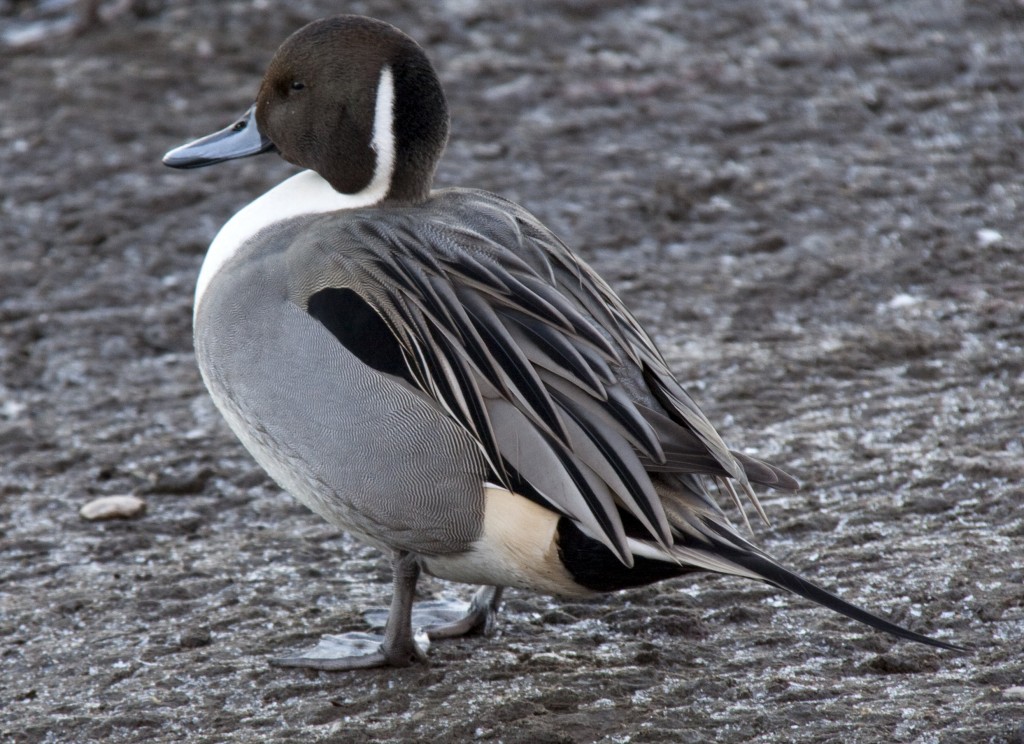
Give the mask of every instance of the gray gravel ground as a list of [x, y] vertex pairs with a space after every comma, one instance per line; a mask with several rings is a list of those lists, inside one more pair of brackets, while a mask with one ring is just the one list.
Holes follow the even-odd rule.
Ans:
[[[614, 2], [609, 0], [393, 2], [139, 0], [86, 33], [14, 48], [38, 3], [0, 1], [0, 305], [0, 742], [500, 741], [509, 742], [1024, 742], [1024, 527], [1021, 480], [1024, 473], [1024, 177], [1024, 6], [1017, 0]], [[773, 526], [755, 526], [757, 541], [808, 576], [908, 625], [973, 648], [961, 656], [894, 640], [759, 584], [708, 575], [575, 604], [512, 591], [498, 635], [437, 644], [428, 666], [326, 675], [270, 668], [266, 659], [329, 632], [362, 628], [361, 609], [388, 601], [388, 563], [298, 507], [263, 477], [220, 421], [201, 386], [190, 348], [190, 299], [205, 246], [229, 214], [292, 171], [272, 157], [191, 173], [172, 172], [158, 163], [165, 149], [226, 124], [246, 106], [276, 45], [305, 21], [344, 10], [389, 19], [426, 45], [448, 88], [455, 128], [438, 182], [487, 188], [519, 200], [588, 258], [636, 309], [688, 386], [734, 446], [788, 468], [805, 483], [797, 494], [763, 494]], [[77, 510], [94, 496], [132, 493], [145, 497], [149, 511], [138, 520], [87, 524]], [[468, 588], [425, 581], [422, 596], [465, 596]]]

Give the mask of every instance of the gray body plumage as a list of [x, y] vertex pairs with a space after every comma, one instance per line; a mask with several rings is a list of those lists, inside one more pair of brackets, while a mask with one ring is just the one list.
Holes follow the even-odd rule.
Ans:
[[200, 369], [214, 400], [237, 436], [276, 482], [324, 519], [385, 550], [401, 549], [424, 554], [447, 553], [466, 549], [479, 533], [482, 514], [484, 459], [467, 433], [403, 380], [368, 368], [334, 338], [327, 329], [307, 313], [302, 302], [325, 279], [344, 287], [351, 278], [337, 274], [329, 253], [308, 251], [310, 227], [322, 221], [344, 224], [350, 215], [298, 218], [273, 229], [273, 237], [250, 240], [233, 262], [215, 277], [196, 315], [195, 346]]
[[[603, 501], [610, 521], [629, 492], [580, 429], [579, 421], [600, 426], [648, 501], [631, 509], [657, 529], [666, 519], [645, 469], [746, 475], [679, 386], [671, 390], [682, 411], [717, 449], [716, 459], [685, 429], [673, 423], [643, 379], [641, 364], [664, 366], [647, 337], [602, 281], [523, 209], [485, 192], [454, 189], [437, 192], [423, 204], [388, 210], [373, 208], [293, 219], [259, 233], [212, 279], [196, 314], [196, 352], [205, 381], [235, 433], [274, 479], [322, 517], [377, 546], [428, 555], [466, 551], [482, 533], [484, 483], [501, 480], [503, 460], [550, 499], [551, 507], [586, 522], [589, 514], [558, 455], [568, 451]], [[423, 302], [404, 285], [418, 282], [436, 295], [452, 292], [452, 302], [476, 303], [476, 315], [491, 313], [541, 392], [555, 401], [548, 416], [529, 401], [520, 381], [497, 378], [462, 348], [445, 361], [470, 380], [461, 396], [478, 395], [485, 417], [474, 419], [471, 405], [451, 403], [451, 412], [400, 377], [368, 367], [306, 310], [310, 297], [326, 288], [350, 288], [396, 328], [414, 323], [467, 337], [474, 332], [473, 321], [444, 318], [444, 299]], [[722, 518], [698, 479], [662, 480], [663, 492], [672, 485], [682, 506], [675, 521], [700, 530], [696, 517]], [[531, 327], [557, 337], [571, 359], [554, 360], [526, 332]], [[420, 355], [446, 356], [421, 335], [421, 349], [407, 348], [412, 366]], [[614, 420], [605, 407], [611, 395], [636, 432]], [[438, 384], [427, 365], [420, 364], [425, 386]], [[496, 364], [491, 347], [481, 341], [481, 353]], [[490, 426], [491, 431], [478, 438], [468, 431]], [[599, 302], [603, 318], [590, 311]], [[612, 524], [612, 541], [622, 524]], [[601, 523], [589, 520], [599, 536]]]

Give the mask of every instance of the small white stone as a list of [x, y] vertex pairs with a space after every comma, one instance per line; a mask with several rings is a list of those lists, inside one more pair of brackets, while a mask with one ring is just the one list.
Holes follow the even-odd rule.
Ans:
[[1024, 686], [1013, 686], [1015, 687], [1010, 687], [1003, 690], [1003, 696], [1009, 698], [1024, 699]]
[[978, 243], [981, 247], [988, 247], [1003, 240], [1003, 235], [996, 230], [985, 228], [976, 231], [975, 236]]
[[889, 308], [898, 309], [908, 307], [918, 304], [920, 299], [912, 295], [904, 293], [901, 293], [894, 296], [888, 303]]
[[93, 521], [115, 519], [128, 519], [138, 517], [145, 512], [146, 504], [142, 499], [131, 495], [119, 495], [96, 498], [82, 506], [79, 513], [83, 519]]
[[29, 407], [27, 405], [18, 401], [7, 399], [0, 406], [0, 415], [8, 419], [14, 420], [20, 418], [21, 414]]

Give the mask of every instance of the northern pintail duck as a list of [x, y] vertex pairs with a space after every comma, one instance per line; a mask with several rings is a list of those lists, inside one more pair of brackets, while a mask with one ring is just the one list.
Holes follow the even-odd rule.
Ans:
[[393, 556], [394, 594], [383, 636], [335, 635], [277, 664], [332, 670], [408, 663], [425, 656], [425, 640], [413, 633], [413, 595], [419, 572], [483, 587], [458, 617], [440, 608], [416, 620], [432, 639], [489, 629], [505, 586], [570, 597], [587, 597], [704, 570], [764, 580], [892, 634], [938, 647], [953, 648], [855, 607], [787, 570], [737, 532], [708, 489], [715, 484], [738, 503], [741, 491], [764, 517], [751, 483], [789, 491], [797, 481], [773, 466], [731, 450], [676, 379], [653, 342], [608, 284], [525, 209], [493, 194], [461, 187], [432, 191], [433, 174], [448, 137], [448, 110], [440, 82], [420, 46], [393, 26], [365, 17], [341, 16], [310, 23], [286, 40], [271, 61], [252, 108], [231, 127], [167, 153], [164, 163], [186, 169], [270, 151], [305, 169], [240, 210], [215, 237], [200, 271], [194, 307], [195, 350], [204, 381], [234, 433], [277, 483], [324, 519]]

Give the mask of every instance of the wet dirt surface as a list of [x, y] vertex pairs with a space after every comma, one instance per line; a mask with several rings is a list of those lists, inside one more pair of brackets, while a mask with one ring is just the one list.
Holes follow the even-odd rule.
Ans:
[[[83, 34], [0, 51], [0, 740], [14, 742], [490, 741], [1024, 742], [1024, 441], [1024, 177], [1024, 8], [1013, 0], [816, 3], [615, 3], [606, 1], [413, 3], [381, 2], [139, 2]], [[762, 494], [773, 526], [755, 526], [756, 541], [807, 576], [911, 627], [973, 648], [963, 656], [899, 642], [754, 582], [703, 575], [588, 602], [562, 602], [512, 591], [497, 636], [436, 643], [427, 666], [331, 675], [270, 668], [267, 659], [332, 632], [363, 628], [360, 610], [388, 602], [388, 563], [301, 509], [260, 474], [216, 414], [202, 387], [190, 349], [191, 294], [205, 246], [233, 211], [293, 171], [271, 156], [184, 174], [160, 166], [164, 150], [224, 125], [245, 108], [277, 43], [306, 21], [343, 10], [382, 17], [417, 37], [437, 64], [452, 105], [453, 134], [437, 183], [482, 187], [517, 199], [577, 248], [623, 294], [732, 446], [787, 467], [805, 484], [797, 494]], [[132, 521], [85, 523], [77, 510], [96, 495], [141, 495], [149, 510]], [[34, 14], [33, 3], [0, 1], [0, 38], [10, 39]], [[425, 580], [421, 596], [468, 596], [469, 588]]]

